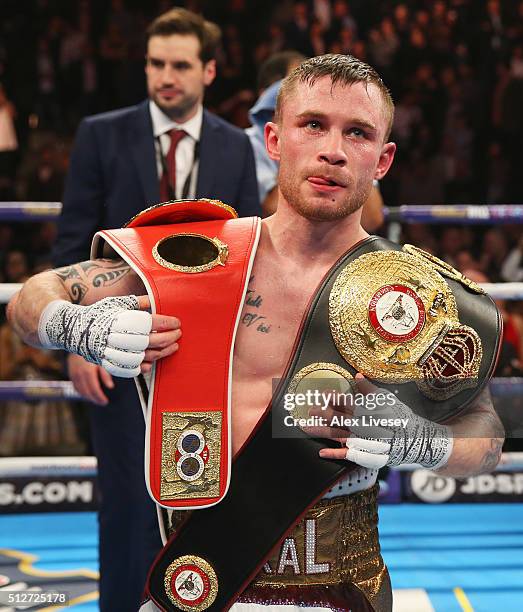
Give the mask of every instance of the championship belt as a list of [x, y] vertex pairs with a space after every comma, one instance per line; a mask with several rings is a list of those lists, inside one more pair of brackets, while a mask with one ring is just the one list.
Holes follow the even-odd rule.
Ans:
[[146, 482], [150, 495], [157, 504], [169, 508], [199, 508], [215, 504], [223, 498], [229, 485], [231, 460], [230, 417], [232, 362], [235, 336], [259, 237], [260, 223], [258, 218], [237, 219], [234, 209], [214, 200], [185, 200], [149, 208], [133, 218], [124, 229], [97, 232], [91, 251], [94, 257], [120, 256], [139, 274], [147, 289], [153, 313], [177, 316], [183, 324], [183, 338], [178, 352], [153, 364], [150, 393], [142, 382], [138, 392], [146, 409], [147, 428], [145, 452]]
[[147, 581], [146, 596], [162, 610], [209, 611], [216, 612], [229, 609], [254, 578], [274, 550], [306, 512], [353, 464], [346, 461], [321, 460], [318, 451], [326, 446], [337, 447], [334, 441], [309, 437], [297, 427], [292, 436], [282, 437], [286, 393], [310, 388], [322, 380], [338, 381], [342, 387], [350, 387], [357, 371], [391, 389], [414, 411], [435, 421], [444, 421], [459, 414], [481, 391], [492, 374], [501, 342], [501, 318], [491, 299], [477, 286], [445, 263], [414, 247], [401, 247], [383, 239], [371, 237], [352, 247], [331, 269], [320, 284], [303, 319], [284, 375], [265, 414], [234, 461], [229, 493], [220, 504], [193, 513], [178, 528], [153, 564]]

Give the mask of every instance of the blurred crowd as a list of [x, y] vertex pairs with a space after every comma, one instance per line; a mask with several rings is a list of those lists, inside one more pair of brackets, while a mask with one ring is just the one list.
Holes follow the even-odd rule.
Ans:
[[[249, 127], [248, 113], [264, 85], [257, 80], [258, 68], [270, 55], [289, 48], [308, 56], [332, 52], [353, 54], [376, 67], [391, 91], [397, 107], [392, 138], [399, 146], [393, 169], [379, 185], [386, 205], [485, 203], [523, 203], [523, 153], [523, 0], [190, 0], [186, 2], [122, 0], [3, 0], [0, 24], [0, 200], [59, 201], [61, 197], [71, 143], [81, 117], [135, 103], [146, 97], [144, 73], [144, 30], [151, 19], [178, 3], [204, 15], [222, 26], [223, 40], [216, 80], [207, 93], [206, 106], [242, 128]], [[486, 282], [523, 281], [523, 242], [520, 225], [498, 228], [405, 225], [402, 238], [436, 254], [475, 279]], [[49, 266], [49, 249], [55, 238], [55, 224], [10, 224], [0, 222], [0, 282], [16, 283]], [[520, 302], [500, 303], [505, 319], [505, 346], [498, 369], [499, 375], [523, 375], [523, 312]]]

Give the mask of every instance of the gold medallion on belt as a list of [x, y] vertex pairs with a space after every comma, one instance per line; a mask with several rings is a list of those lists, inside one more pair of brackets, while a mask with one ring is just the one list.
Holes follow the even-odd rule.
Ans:
[[[348, 363], [367, 377], [394, 384], [414, 382], [425, 396], [439, 401], [452, 397], [464, 389], [475, 386], [482, 357], [482, 343], [475, 330], [461, 323], [454, 295], [434, 262], [418, 249], [416, 254], [400, 251], [376, 251], [362, 255], [348, 264], [339, 274], [333, 286], [329, 299], [329, 319], [331, 330], [337, 349]], [[462, 275], [455, 270], [454, 279], [461, 282]], [[447, 274], [450, 267], [445, 264]]]

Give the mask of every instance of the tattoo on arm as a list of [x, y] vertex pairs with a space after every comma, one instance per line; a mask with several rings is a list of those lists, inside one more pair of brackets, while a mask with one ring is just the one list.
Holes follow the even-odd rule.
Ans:
[[505, 433], [503, 425], [499, 417], [494, 408], [489, 391], [485, 388], [476, 401], [475, 411], [484, 430], [489, 432], [490, 442], [489, 447], [482, 458], [479, 473], [485, 473], [493, 471], [499, 462], [501, 456]]
[[480, 473], [487, 473], [493, 471], [499, 462], [502, 452], [503, 440], [498, 438], [492, 438], [490, 441], [490, 448], [485, 454], [482, 461], [480, 469]]
[[130, 272], [130, 266], [121, 260], [100, 259], [95, 261], [87, 261], [57, 269], [54, 272], [61, 280], [70, 296], [73, 303], [77, 304], [81, 302], [90, 289], [104, 287], [113, 285]]

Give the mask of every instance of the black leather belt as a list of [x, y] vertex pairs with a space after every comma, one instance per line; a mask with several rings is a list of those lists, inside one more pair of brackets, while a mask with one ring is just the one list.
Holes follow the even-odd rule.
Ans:
[[[331, 336], [329, 317], [329, 296], [338, 276], [349, 263], [364, 254], [384, 250], [401, 250], [399, 246], [380, 238], [372, 237], [357, 244], [336, 263], [320, 284], [303, 319], [286, 372], [269, 408], [241, 452], [234, 461], [229, 493], [221, 503], [210, 508], [195, 511], [170, 540], [154, 563], [149, 575], [146, 593], [163, 610], [227, 611], [256, 575], [274, 547], [285, 537], [305, 513], [341, 476], [345, 470], [354, 469], [354, 465], [345, 461], [321, 460], [318, 455], [319, 449], [338, 444], [325, 439], [312, 439], [296, 428], [292, 438], [278, 438], [273, 435], [273, 423], [279, 424], [288, 413], [283, 406], [283, 397], [295, 375], [314, 364], [320, 367], [333, 366], [333, 371], [348, 371], [349, 376], [357, 372], [339, 353]], [[477, 396], [492, 374], [500, 342], [500, 319], [496, 308], [488, 296], [473, 291], [459, 280], [445, 277], [457, 303], [461, 322], [476, 329], [483, 342], [483, 351], [476, 387], [463, 390], [443, 403], [421, 396], [415, 385], [409, 383], [401, 385], [398, 395], [414, 410], [423, 409], [424, 416], [430, 416], [431, 406], [441, 420], [457, 414]]]

